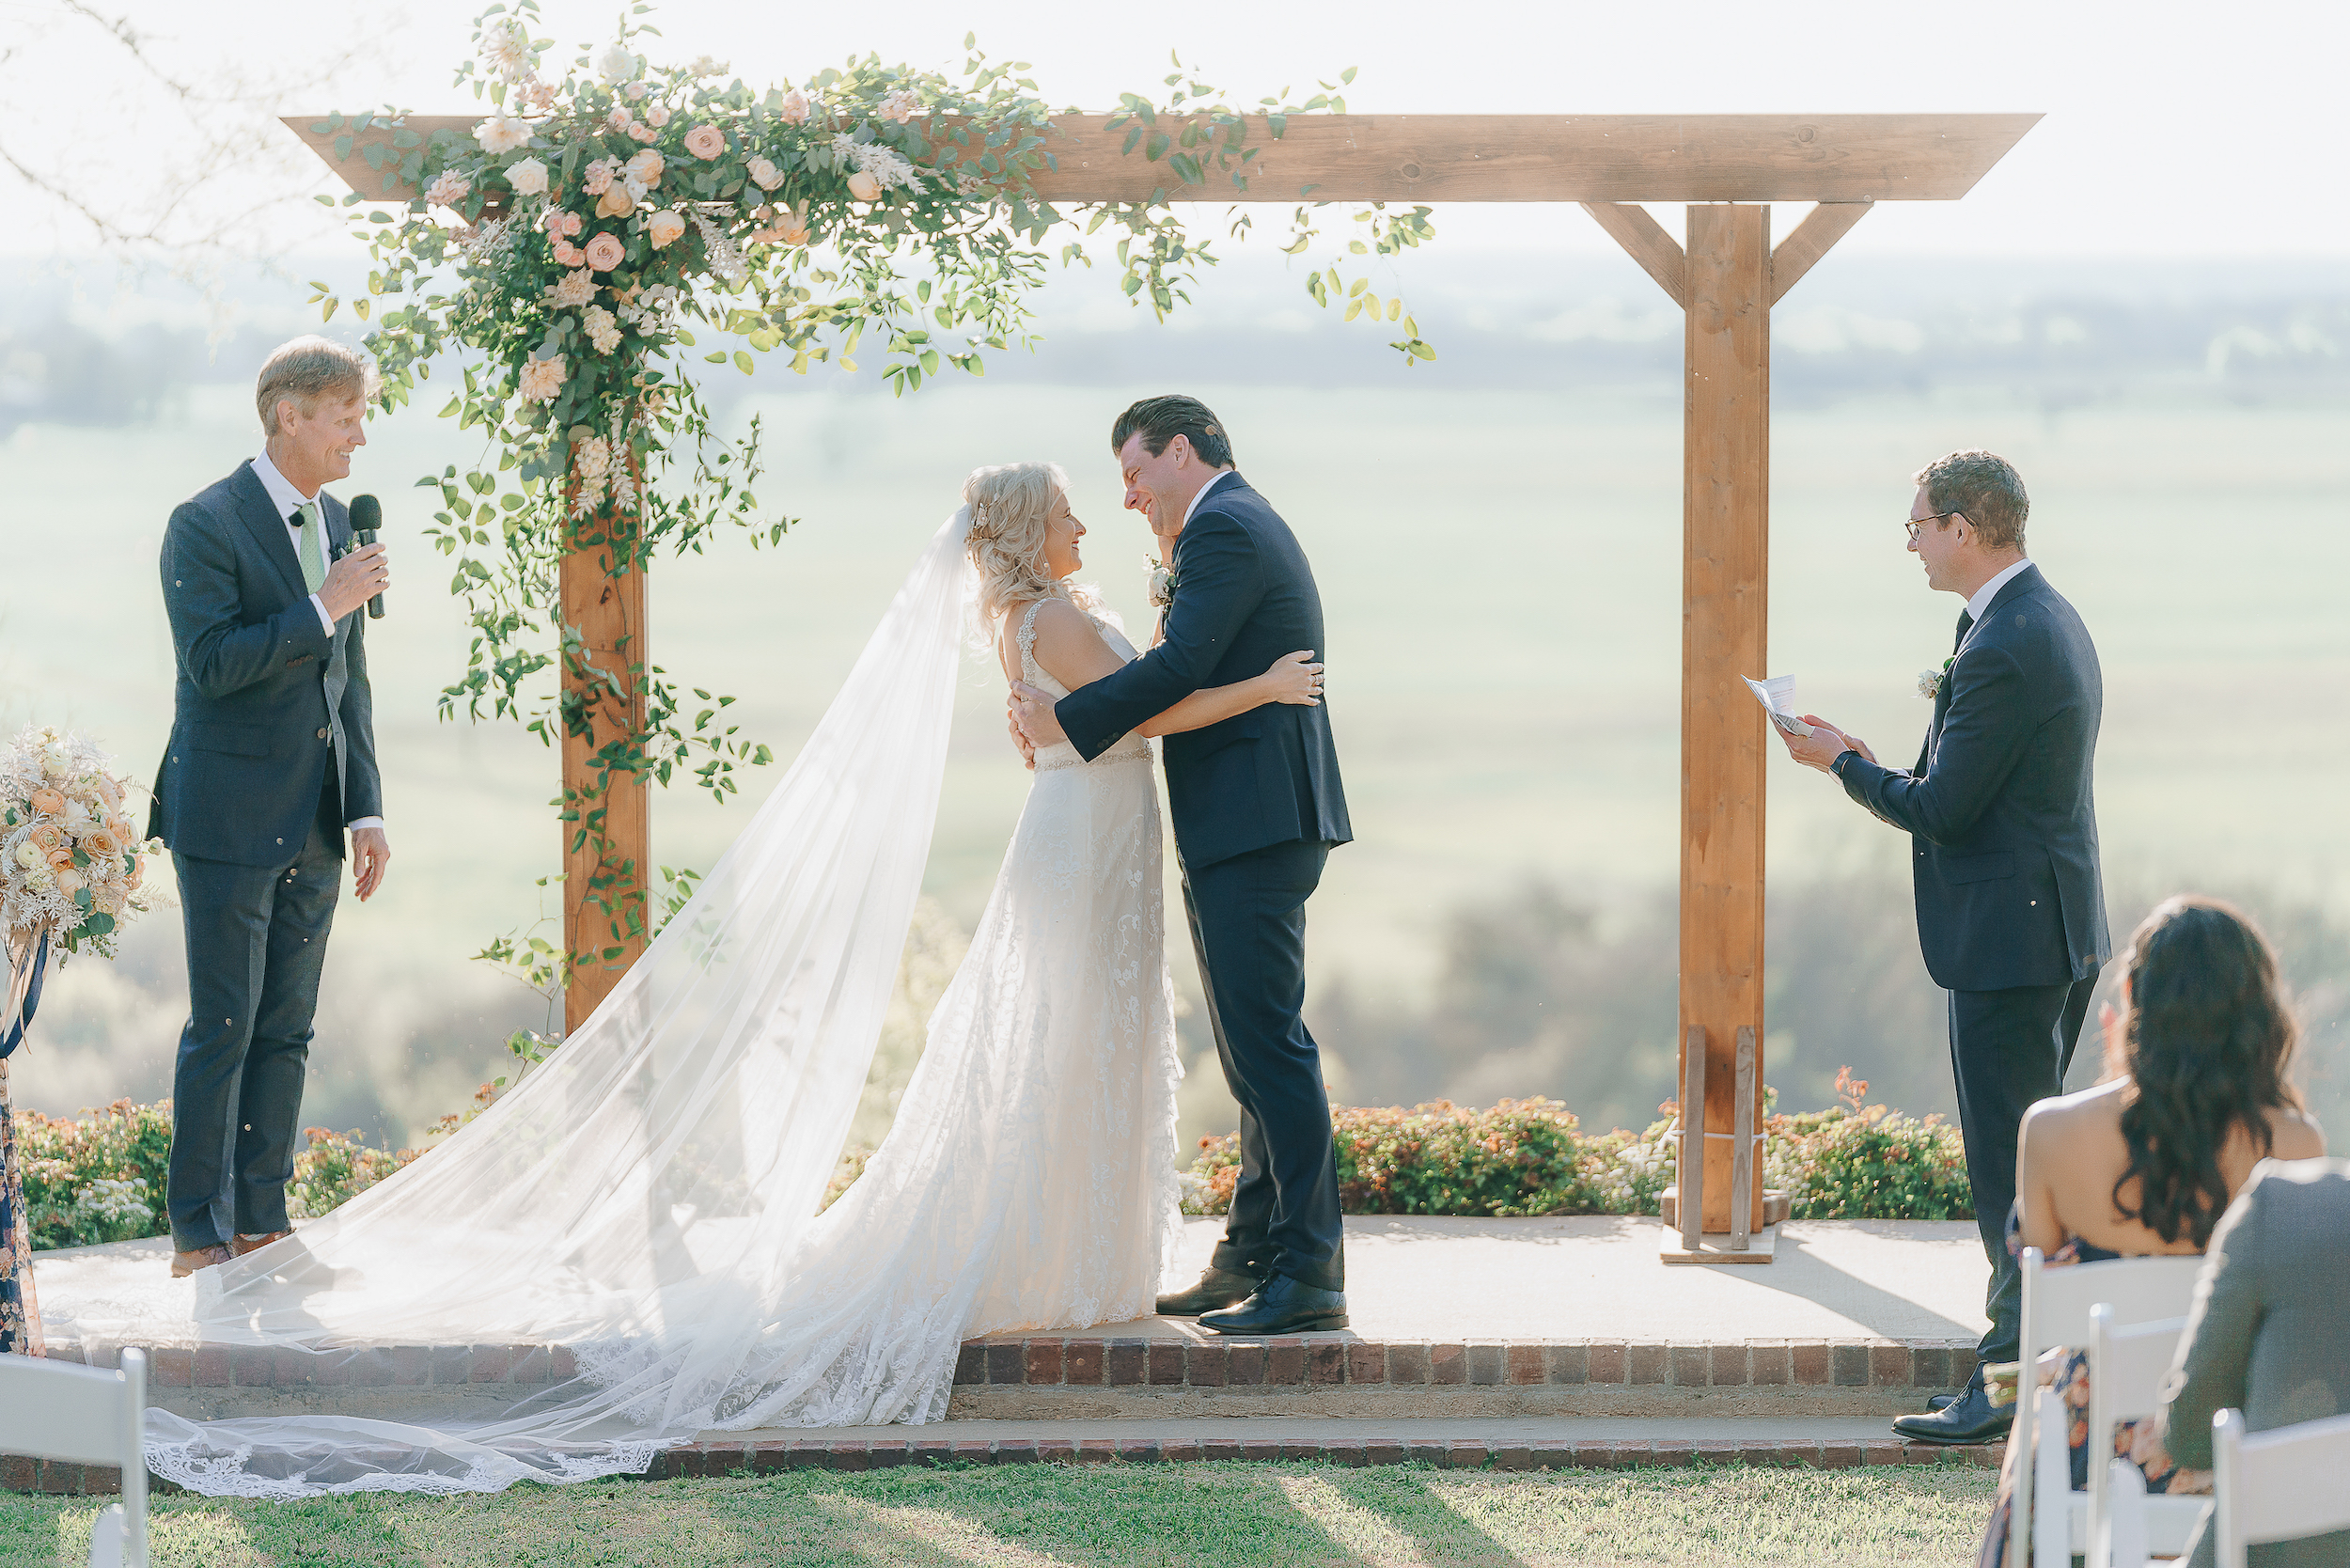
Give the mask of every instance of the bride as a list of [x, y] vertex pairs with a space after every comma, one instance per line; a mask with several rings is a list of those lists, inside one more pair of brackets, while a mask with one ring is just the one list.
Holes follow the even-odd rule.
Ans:
[[325, 1414], [196, 1423], [150, 1410], [147, 1448], [154, 1471], [202, 1493], [281, 1497], [354, 1490], [475, 1491], [644, 1469], [658, 1450], [705, 1430], [935, 1421], [946, 1415], [960, 1342], [975, 1335], [1147, 1317], [1180, 1226], [1173, 1159], [1177, 1063], [1164, 951], [1162, 839], [1149, 737], [1201, 727], [1270, 702], [1315, 704], [1322, 666], [1292, 653], [1252, 681], [1195, 694], [1087, 763], [1066, 744], [1039, 749], [1030, 792], [965, 959], [942, 997], [891, 1131], [851, 1188], [815, 1214], [867, 1074], [927, 855], [945, 758], [961, 629], [974, 619], [1007, 676], [1063, 696], [1138, 656], [1077, 573], [1084, 536], [1058, 465], [1025, 463], [977, 470], [794, 765], [696, 895], [564, 1047], [441, 1149], [285, 1241], [196, 1276], [196, 1331], [203, 1340], [335, 1351], [397, 1343], [555, 1345], [552, 1380], [398, 1389], [400, 1421]]

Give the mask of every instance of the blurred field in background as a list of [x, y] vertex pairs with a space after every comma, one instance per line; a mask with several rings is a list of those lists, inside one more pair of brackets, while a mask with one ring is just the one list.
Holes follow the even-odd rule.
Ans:
[[[1408, 376], [1369, 335], [1337, 334], [1272, 267], [1210, 280], [1198, 314], [1160, 330], [1109, 306], [1104, 279], [1052, 296], [1044, 354], [893, 401], [838, 375], [728, 382], [729, 416], [767, 428], [767, 509], [799, 520], [776, 550], [728, 542], [651, 572], [655, 658], [686, 682], [739, 695], [739, 722], [780, 758], [724, 808], [675, 789], [655, 804], [655, 857], [706, 868], [812, 728], [905, 569], [978, 463], [1045, 457], [1070, 468], [1090, 575], [1140, 625], [1146, 529], [1119, 509], [1107, 420], [1130, 398], [1180, 385], [1208, 399], [1235, 431], [1242, 468], [1299, 530], [1329, 610], [1331, 700], [1358, 842], [1338, 854], [1311, 911], [1312, 1018], [1341, 1097], [1361, 1103], [1552, 1093], [1599, 1125], [1644, 1122], [1670, 1085], [1677, 840], [1680, 514], [1679, 321], [1630, 267], [1580, 262], [1540, 279], [1494, 260], [1429, 271], [1415, 307], [1446, 359]], [[2310, 269], [2146, 270], [2089, 291], [2067, 273], [1925, 270], [1829, 259], [1781, 310], [1776, 379], [1770, 673], [1796, 675], [1803, 701], [1905, 761], [1926, 720], [1914, 680], [1948, 653], [1957, 601], [1929, 594], [1897, 531], [1914, 467], [1954, 446], [1990, 446], [2017, 463], [2033, 493], [2030, 551], [2093, 629], [2107, 680], [2098, 796], [2117, 939], [2155, 897], [2186, 886], [2235, 892], [2279, 934], [2308, 1014], [2318, 1106], [2350, 1131], [2350, 907], [2341, 781], [2350, 767], [2350, 638], [2339, 601], [2350, 570], [2350, 306]], [[488, 937], [536, 919], [556, 853], [556, 759], [514, 726], [438, 723], [433, 701], [467, 646], [414, 478], [467, 456], [431, 395], [375, 427], [350, 487], [383, 495], [398, 564], [391, 616], [368, 632], [395, 867], [383, 895], [339, 913], [305, 1119], [403, 1142], [501, 1067], [500, 1039], [546, 1019], [531, 995], [466, 960]], [[124, 301], [27, 271], [0, 328], [0, 453], [9, 464], [11, 571], [0, 582], [0, 719], [86, 726], [145, 777], [169, 724], [170, 654], [152, 564], [168, 508], [254, 449], [248, 386], [258, 349], [306, 326], [286, 293], [260, 291], [213, 358], [163, 290]], [[1787, 1106], [1825, 1105], [1840, 1063], [1909, 1111], [1951, 1108], [1940, 1003], [1916, 957], [1904, 845], [1820, 777], [1780, 760], [1772, 768], [1770, 1077]], [[164, 1091], [184, 995], [174, 916], [137, 927], [118, 967], [74, 964], [52, 988], [11, 1092], [45, 1111]], [[1000, 678], [969, 665], [927, 886], [954, 923], [977, 915], [1027, 783], [1000, 730]], [[1187, 1136], [1231, 1124], [1211, 1056], [1186, 1084]]]

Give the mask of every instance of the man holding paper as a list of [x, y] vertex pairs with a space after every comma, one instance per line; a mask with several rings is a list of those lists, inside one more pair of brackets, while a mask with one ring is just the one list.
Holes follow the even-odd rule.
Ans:
[[2102, 965], [2110, 954], [2093, 808], [2093, 753], [2102, 713], [2102, 676], [2094, 646], [2080, 618], [2023, 553], [2028, 497], [2016, 470], [1991, 452], [1971, 449], [1944, 456], [1915, 476], [1919, 485], [1905, 526], [1932, 589], [1964, 597], [1952, 656], [1919, 682], [1935, 705], [1923, 746], [1912, 769], [1883, 767], [1863, 742], [1808, 713], [1810, 734], [1780, 733], [1794, 760], [1836, 776], [1853, 799], [1910, 837], [1917, 915], [1925, 965], [1949, 995], [1950, 1042], [1977, 1223], [1992, 1270], [1977, 1370], [1964, 1393], [1944, 1410], [1896, 1419], [1895, 1431], [1911, 1439], [1950, 1443], [1985, 1442], [2008, 1428], [2013, 1409], [1992, 1406], [1984, 1388], [1982, 1364], [2018, 1358], [2021, 1276], [2005, 1245], [2004, 1227], [2014, 1195], [2018, 1128], [2025, 1108], [2060, 1092]]

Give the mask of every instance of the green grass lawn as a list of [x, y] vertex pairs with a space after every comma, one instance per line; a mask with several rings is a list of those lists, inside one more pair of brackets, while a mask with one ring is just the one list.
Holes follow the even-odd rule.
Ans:
[[[1993, 1472], [1961, 1466], [1827, 1472], [1746, 1467], [1512, 1474], [1404, 1468], [1352, 1469], [1306, 1465], [1184, 1465], [1109, 1468], [979, 1467], [518, 1488], [497, 1496], [448, 1498], [366, 1495], [288, 1506], [179, 1496], [156, 1500], [151, 1541], [156, 1567], [255, 1568], [293, 1564], [473, 1565], [787, 1565], [791, 1568], [866, 1564], [1221, 1568], [1225, 1565], [1525, 1565], [1576, 1563], [1931, 1565], [1970, 1562], [1991, 1500]], [[0, 1497], [0, 1568], [83, 1562], [95, 1507], [89, 1500]]]

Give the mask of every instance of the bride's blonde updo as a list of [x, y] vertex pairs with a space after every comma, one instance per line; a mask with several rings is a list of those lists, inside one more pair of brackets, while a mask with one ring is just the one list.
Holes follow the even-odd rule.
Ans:
[[1057, 463], [1025, 463], [979, 468], [967, 478], [962, 495], [973, 512], [965, 548], [979, 575], [978, 614], [983, 636], [992, 631], [1005, 612], [1045, 598], [1064, 598], [1086, 608], [1094, 598], [1088, 587], [1052, 579], [1043, 561], [1048, 521], [1055, 499], [1067, 494], [1068, 477]]

